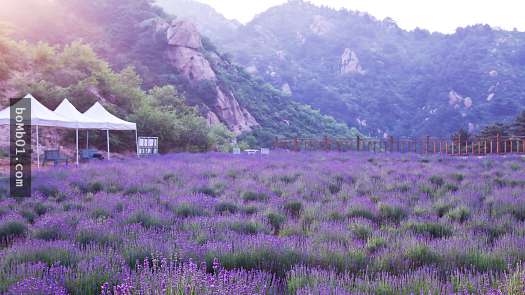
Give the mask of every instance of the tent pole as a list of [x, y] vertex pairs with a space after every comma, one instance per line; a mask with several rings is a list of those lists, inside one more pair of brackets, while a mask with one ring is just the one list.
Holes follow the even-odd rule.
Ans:
[[40, 151], [39, 144], [39, 127], [40, 126], [36, 125], [36, 136], [37, 152], [37, 168], [40, 168], [40, 162], [39, 158], [40, 159], [39, 155]]
[[76, 163], [78, 167], [79, 165], [79, 131], [77, 127], [76, 132]]
[[136, 141], [136, 147], [137, 157], [139, 157], [139, 153], [138, 142], [138, 133], [137, 129], [135, 129]]
[[108, 160], [110, 160], [110, 150], [109, 135], [109, 129], [105, 131], [107, 131], [107, 152]]
[[86, 130], [86, 149], [89, 149], [89, 130]]

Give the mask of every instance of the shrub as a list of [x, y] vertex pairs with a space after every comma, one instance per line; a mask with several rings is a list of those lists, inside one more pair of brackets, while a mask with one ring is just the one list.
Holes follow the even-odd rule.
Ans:
[[245, 222], [241, 221], [237, 222], [235, 222], [229, 225], [229, 228], [234, 231], [241, 234], [250, 235], [254, 235], [264, 231], [264, 227], [257, 223], [252, 221]]
[[434, 175], [429, 178], [430, 183], [438, 187], [441, 187], [445, 182], [443, 178], [444, 177]]
[[214, 259], [217, 258], [222, 266], [226, 269], [241, 269], [251, 270], [255, 269], [267, 271], [280, 277], [284, 277], [288, 271], [298, 264], [305, 264], [309, 258], [298, 251], [290, 249], [278, 249], [267, 247], [261, 247], [261, 248], [241, 250], [236, 252], [218, 253], [209, 252], [206, 256], [207, 267], [209, 271], [213, 269], [212, 267]]
[[357, 207], [353, 207], [349, 209], [347, 216], [350, 218], [363, 218], [373, 221], [377, 220], [376, 219], [376, 217], [374, 213], [370, 210], [369, 210], [362, 208]]
[[99, 231], [94, 229], [81, 229], [76, 233], [75, 241], [84, 246], [93, 243], [104, 245], [110, 244], [116, 241], [118, 239], [114, 235], [107, 233], [103, 231]]
[[303, 204], [301, 202], [297, 201], [292, 201], [290, 202], [289, 202], [284, 205], [284, 209], [292, 216], [295, 217], [299, 217], [303, 208]]
[[366, 244], [366, 248], [369, 252], [373, 253], [387, 245], [386, 241], [383, 238], [379, 237], [369, 237]]
[[53, 240], [63, 239], [66, 237], [65, 236], [60, 228], [54, 227], [48, 227], [44, 228], [36, 229], [33, 234], [33, 237], [37, 239], [48, 240], [48, 241]]
[[452, 230], [445, 225], [439, 223], [429, 222], [414, 222], [407, 224], [407, 228], [416, 234], [420, 234], [432, 237], [433, 238], [439, 238], [448, 237], [452, 235]]
[[215, 207], [215, 211], [222, 214], [223, 213], [227, 212], [231, 214], [235, 214], [240, 209], [234, 203], [228, 202], [219, 202]]
[[194, 194], [195, 193], [199, 193], [212, 197], [217, 197], [221, 195], [224, 189], [225, 188], [221, 185], [217, 184], [213, 186], [201, 186], [193, 189]]
[[451, 175], [452, 178], [458, 182], [462, 182], [464, 180], [465, 176], [463, 174], [459, 173], [455, 173]]
[[247, 215], [252, 215], [256, 213], [257, 213], [258, 209], [257, 207], [253, 206], [246, 206], [242, 208], [242, 212]]
[[279, 180], [286, 184], [291, 184], [297, 181], [297, 180], [300, 176], [300, 174], [295, 174], [291, 175], [284, 175], [279, 178]]
[[461, 206], [456, 208], [455, 208], [447, 213], [446, 215], [450, 220], [462, 223], [466, 221], [470, 218], [470, 211], [468, 208]]
[[65, 195], [56, 185], [50, 184], [46, 185], [43, 185], [39, 186], [36, 190], [46, 197], [55, 199], [60, 202], [61, 201], [65, 198]]
[[160, 190], [158, 188], [154, 187], [138, 185], [136, 186], [132, 186], [127, 189], [124, 193], [124, 195], [128, 196], [140, 194], [150, 194], [156, 196], [158, 196], [160, 194]]
[[330, 212], [328, 216], [328, 219], [332, 221], [342, 221], [346, 218], [340, 212], [334, 211], [332, 212]]
[[78, 257], [71, 247], [63, 246], [52, 241], [51, 244], [39, 244], [34, 246], [30, 245], [25, 245], [20, 248], [14, 249], [5, 255], [3, 261], [4, 265], [11, 265], [35, 262], [42, 262], [50, 266], [54, 264], [59, 264], [65, 266], [74, 266], [78, 261]]
[[105, 219], [110, 217], [111, 215], [111, 214], [107, 209], [103, 208], [96, 208], [92, 211], [91, 216], [94, 219]]
[[20, 212], [20, 214], [27, 222], [32, 223], [35, 221], [36, 215], [32, 210], [26, 209], [22, 209]]
[[0, 242], [4, 240], [18, 237], [22, 237], [26, 236], [27, 228], [26, 224], [20, 221], [12, 220], [10, 220], [0, 225]]
[[439, 217], [442, 217], [450, 211], [450, 210], [455, 207], [452, 204], [444, 202], [438, 202], [433, 205], [433, 207]]
[[411, 247], [407, 249], [405, 255], [408, 260], [413, 267], [417, 267], [426, 266], [438, 263], [439, 257], [437, 253], [436, 253], [426, 245], [417, 245]]
[[90, 193], [95, 194], [104, 190], [104, 186], [101, 182], [97, 181], [93, 181], [95, 182], [83, 183], [77, 183], [76, 187], [77, 186], [81, 193], [85, 194]]
[[201, 208], [195, 205], [187, 203], [181, 203], [174, 207], [173, 210], [176, 215], [177, 216], [181, 218], [186, 218], [200, 216], [205, 216], [206, 212]]
[[446, 185], [444, 187], [445, 190], [451, 192], [455, 192], [459, 190], [459, 187], [455, 184], [450, 183], [446, 183]]
[[45, 214], [49, 211], [49, 207], [43, 204], [39, 203], [38, 203], [34, 205], [33, 209], [35, 213], [39, 216], [41, 216]]
[[157, 218], [143, 211], [138, 211], [140, 212], [136, 212], [129, 217], [126, 221], [127, 224], [139, 224], [146, 228], [157, 228], [162, 227], [164, 226], [164, 222]]
[[501, 272], [505, 271], [507, 269], [507, 265], [504, 259], [494, 254], [483, 253], [478, 251], [473, 250], [461, 254], [454, 258], [455, 264], [456, 262], [456, 267], [461, 268], [470, 269], [481, 272], [486, 272], [490, 271]]
[[152, 259], [154, 252], [147, 247], [136, 245], [129, 247], [125, 247], [122, 254], [125, 260], [125, 261], [131, 269], [136, 269], [137, 264], [141, 264], [145, 261], [149, 261]]
[[342, 189], [342, 187], [343, 183], [341, 178], [336, 178], [335, 180], [331, 181], [328, 185], [329, 192], [333, 195], [339, 193]]
[[269, 199], [269, 196], [265, 193], [261, 192], [257, 192], [247, 191], [248, 192], [243, 192], [241, 198], [245, 201], [256, 201], [263, 202]]
[[339, 272], [351, 272], [355, 273], [365, 268], [367, 262], [367, 258], [366, 254], [361, 251], [351, 251], [347, 253], [342, 253], [338, 252], [328, 251], [329, 252], [322, 253], [319, 262], [314, 262], [314, 264], [319, 264], [326, 268], [333, 268]]
[[284, 216], [278, 213], [277, 213], [272, 212], [267, 214], [267, 218], [269, 223], [274, 231], [274, 234], [278, 234], [283, 224], [285, 223], [286, 219]]
[[350, 229], [354, 236], [359, 239], [365, 241], [366, 241], [371, 234], [372, 234], [372, 230], [369, 225], [364, 224], [354, 223], [350, 225]]
[[407, 216], [407, 212], [402, 207], [398, 206], [394, 206], [383, 203], [382, 202], [379, 206], [380, 216], [383, 221], [389, 221], [394, 223], [398, 223]]

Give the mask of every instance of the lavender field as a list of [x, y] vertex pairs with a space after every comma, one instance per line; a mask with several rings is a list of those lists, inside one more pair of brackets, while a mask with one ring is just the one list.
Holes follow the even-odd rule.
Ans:
[[525, 160], [519, 157], [468, 159], [361, 153], [276, 153], [266, 157], [217, 154], [180, 154], [148, 159], [91, 164], [79, 169], [54, 169], [34, 174], [32, 199], [18, 200], [8, 198], [5, 192], [0, 197], [0, 293], [15, 294], [525, 294], [525, 273], [521, 261], [525, 260]]

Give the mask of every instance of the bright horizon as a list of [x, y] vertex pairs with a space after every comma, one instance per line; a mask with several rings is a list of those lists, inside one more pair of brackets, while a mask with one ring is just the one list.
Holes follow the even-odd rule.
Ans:
[[[476, 24], [488, 24], [493, 27], [497, 27], [507, 30], [517, 29], [525, 32], [525, 22], [522, 15], [525, 10], [525, 4], [515, 0], [482, 1], [466, 0], [394, 0], [310, 0], [313, 4], [329, 6], [336, 9], [343, 8], [360, 11], [367, 12], [381, 20], [387, 17], [392, 18], [403, 29], [411, 30], [418, 27], [432, 31], [447, 33], [453, 33], [457, 27], [463, 27]], [[263, 0], [259, 1], [219, 0], [197, 0], [200, 2], [208, 4], [229, 19], [235, 19], [243, 23], [251, 21], [253, 17], [271, 7], [285, 3], [288, 0]]]

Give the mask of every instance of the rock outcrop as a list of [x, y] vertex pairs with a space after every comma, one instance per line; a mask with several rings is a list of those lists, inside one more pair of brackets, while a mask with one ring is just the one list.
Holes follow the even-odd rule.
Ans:
[[454, 107], [456, 109], [463, 107], [466, 109], [470, 109], [473, 105], [473, 101], [472, 98], [468, 97], [464, 97], [455, 91], [451, 90], [448, 95], [449, 101], [449, 105]]
[[320, 15], [316, 15], [315, 17], [314, 15], [313, 21], [310, 26], [310, 30], [315, 34], [319, 36], [325, 35], [326, 34], [332, 30], [332, 26], [330, 22], [327, 19]]
[[349, 48], [345, 48], [345, 49], [341, 57], [341, 67], [340, 71], [342, 75], [351, 74], [364, 74], [365, 72], [360, 64], [359, 60], [356, 53]]
[[167, 30], [167, 40], [169, 47], [167, 54], [170, 64], [192, 85], [197, 85], [197, 83], [209, 81], [213, 86], [215, 98], [213, 102], [206, 106], [210, 109], [206, 115], [209, 124], [214, 124], [221, 122], [228, 126], [230, 130], [238, 134], [250, 130], [258, 124], [254, 117], [244, 108], [242, 107], [232, 93], [218, 85], [216, 74], [207, 58], [203, 53], [203, 46], [201, 37], [195, 25], [187, 21], [174, 21]]

